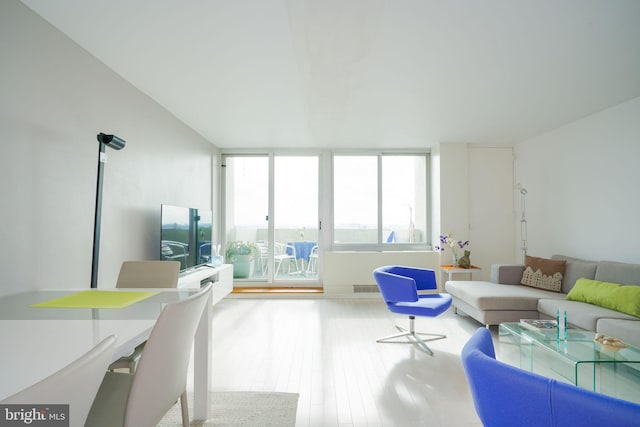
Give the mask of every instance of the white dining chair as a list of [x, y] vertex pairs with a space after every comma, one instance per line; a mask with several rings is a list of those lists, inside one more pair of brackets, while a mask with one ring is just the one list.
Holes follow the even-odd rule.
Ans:
[[37, 383], [3, 400], [1, 404], [26, 404], [30, 405], [45, 404], [69, 404], [69, 427], [84, 427], [90, 409], [114, 352], [116, 338], [113, 334], [103, 340], [89, 351], [62, 369]]
[[175, 288], [179, 277], [180, 261], [172, 261], [147, 260], [143, 261], [123, 261], [116, 284], [116, 288]]
[[[126, 261], [122, 263], [116, 285], [116, 288], [176, 288], [178, 280], [180, 267], [181, 265], [179, 261], [161, 261], [153, 260], [151, 261]], [[132, 374], [135, 370], [139, 359], [144, 349], [145, 342], [136, 347], [131, 355], [122, 357], [109, 366], [109, 370], [122, 369], [126, 369]]]
[[181, 402], [183, 426], [187, 427], [189, 423], [186, 388], [187, 374], [194, 337], [206, 303], [210, 298], [212, 286], [210, 282], [206, 287], [196, 294], [184, 300], [166, 304], [151, 332], [134, 374], [115, 372], [107, 372], [102, 383], [88, 417], [87, 426], [96, 427], [151, 427], [156, 425], [180, 397]]

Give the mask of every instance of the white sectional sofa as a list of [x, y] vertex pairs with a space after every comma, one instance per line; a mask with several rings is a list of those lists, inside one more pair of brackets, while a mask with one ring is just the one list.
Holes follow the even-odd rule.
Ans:
[[562, 292], [553, 292], [520, 285], [524, 269], [524, 265], [492, 265], [490, 282], [480, 281], [446, 281], [445, 290], [451, 294], [455, 311], [460, 310], [487, 326], [507, 322], [516, 322], [523, 318], [554, 319], [558, 308], [566, 309], [568, 322], [580, 328], [590, 330], [617, 337], [634, 346], [640, 347], [640, 318], [632, 315], [582, 302], [566, 300], [566, 296], [579, 278], [584, 278], [624, 285], [640, 285], [640, 264], [630, 264], [608, 261], [588, 261], [561, 255], [554, 255], [551, 259], [566, 260], [565, 271], [562, 281]]

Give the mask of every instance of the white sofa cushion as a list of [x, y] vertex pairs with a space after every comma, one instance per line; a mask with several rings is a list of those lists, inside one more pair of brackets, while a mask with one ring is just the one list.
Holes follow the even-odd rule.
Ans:
[[564, 294], [516, 285], [511, 285], [497, 284], [492, 282], [478, 281], [448, 281], [445, 285], [446, 291], [468, 304], [481, 310], [528, 310], [537, 311], [538, 300], [542, 298], [554, 298], [564, 300], [565, 296]]

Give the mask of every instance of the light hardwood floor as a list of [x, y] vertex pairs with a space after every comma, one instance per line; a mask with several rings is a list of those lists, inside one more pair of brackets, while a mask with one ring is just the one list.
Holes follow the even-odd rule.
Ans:
[[481, 325], [469, 318], [455, 315], [451, 310], [437, 318], [416, 318], [416, 331], [446, 333], [449, 338], [429, 343], [435, 354], [432, 358], [412, 345], [376, 343], [375, 339], [395, 333], [395, 324], [408, 327], [408, 318], [390, 313], [377, 294], [370, 297], [333, 299], [317, 298], [229, 297], [214, 306], [213, 331], [213, 369], [212, 386], [214, 391], [232, 391], [245, 390], [294, 392], [299, 394], [297, 417], [297, 426], [481, 426], [474, 409], [460, 360], [460, 350], [470, 335]]

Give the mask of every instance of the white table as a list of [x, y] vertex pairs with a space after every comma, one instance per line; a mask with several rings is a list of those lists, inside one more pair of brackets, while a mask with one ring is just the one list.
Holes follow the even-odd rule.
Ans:
[[455, 267], [451, 265], [441, 265], [441, 269], [443, 276], [443, 281], [442, 286], [444, 286], [445, 280], [444, 275], [448, 273], [448, 281], [452, 280], [452, 275], [461, 273], [468, 274], [471, 276], [475, 273], [483, 270], [479, 267], [475, 266], [470, 266], [469, 268]]
[[[80, 291], [76, 289], [68, 291], [51, 291], [41, 290], [0, 297], [0, 341], [2, 345], [0, 352], [0, 400], [5, 398], [45, 378], [69, 364], [108, 336], [115, 334], [117, 338], [114, 360], [131, 353], [136, 346], [146, 340], [162, 309], [168, 302], [181, 300], [195, 293], [200, 289], [139, 289], [143, 291], [158, 291], [156, 295], [122, 309], [101, 309], [31, 308], [32, 304], [49, 300]], [[210, 388], [211, 358], [211, 334], [212, 302], [210, 298], [200, 321], [194, 342], [194, 402], [193, 419], [204, 420], [208, 418], [208, 392]], [[119, 290], [120, 292], [135, 291], [136, 289]]]

